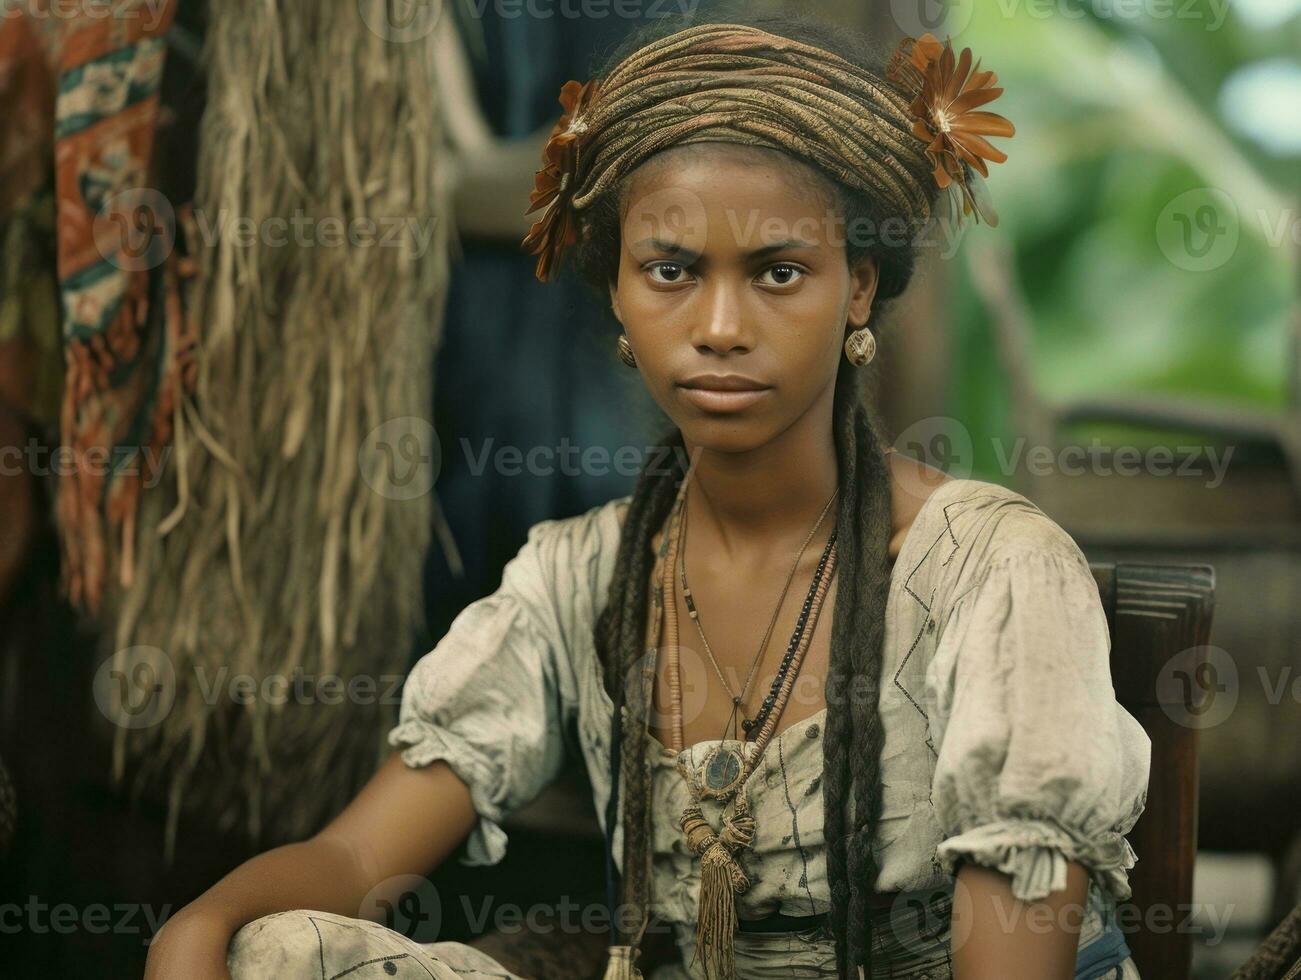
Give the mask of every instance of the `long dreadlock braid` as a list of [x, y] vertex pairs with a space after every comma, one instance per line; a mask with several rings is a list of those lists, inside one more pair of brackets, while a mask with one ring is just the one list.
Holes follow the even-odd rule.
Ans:
[[[827, 708], [822, 781], [831, 925], [840, 977], [849, 978], [860, 965], [872, 976], [872, 946], [868, 899], [880, 872], [872, 846], [882, 800], [879, 773], [884, 736], [878, 705], [889, 572], [887, 550], [891, 532], [891, 486], [885, 455], [863, 395], [863, 370], [842, 361], [835, 382], [833, 424], [840, 488], [837, 531], [840, 582], [832, 616], [831, 653], [825, 689]], [[607, 690], [614, 705], [612, 793], [607, 808], [607, 834], [611, 833], [622, 802], [623, 858], [620, 905], [635, 912], [632, 929], [612, 924], [615, 945], [635, 943], [636, 926], [647, 917], [650, 898], [650, 768], [646, 762], [648, 705], [643, 695], [642, 673], [649, 661], [645, 643], [654, 536], [664, 526], [684, 473], [680, 453], [669, 452], [673, 465], [644, 469], [630, 500], [607, 602], [595, 626], [595, 642]], [[628, 170], [582, 210], [575, 262], [580, 273], [604, 301], [618, 276], [622, 214], [634, 170]], [[751, 17], [727, 15], [725, 23], [748, 25], [831, 52], [870, 73], [881, 75], [885, 57], [874, 44], [817, 21], [799, 17]], [[877, 262], [878, 282], [870, 326], [874, 328], [886, 303], [904, 290], [912, 275], [915, 259], [913, 243], [848, 237], [845, 254], [851, 269], [867, 256]], [[901, 215], [900, 196], [866, 190], [819, 169], [847, 227], [882, 227], [882, 221]], [[609, 56], [597, 77], [602, 77], [632, 53], [683, 28], [675, 17], [633, 36]], [[935, 201], [935, 186], [909, 165], [910, 186], [903, 197]], [[676, 427], [661, 443], [671, 451], [684, 444]]]
[[[856, 385], [857, 373], [842, 367], [837, 378], [834, 415], [836, 452], [841, 484], [837, 544], [841, 577], [834, 607], [829, 667], [825, 687], [827, 705], [823, 782], [824, 824], [831, 903], [830, 921], [836, 944], [838, 972], [846, 978], [852, 966], [862, 964], [871, 977], [871, 938], [867, 899], [880, 873], [871, 845], [881, 802], [879, 767], [883, 733], [878, 704], [888, 583], [887, 549], [891, 532], [891, 485], [886, 461]], [[852, 792], [853, 825], [846, 829], [846, 808]]]
[[[612, 743], [612, 789], [606, 812], [607, 840], [616, 824], [620, 780], [624, 788], [623, 888], [633, 908], [644, 914], [649, 902], [649, 777], [644, 765], [647, 738], [646, 705], [638, 695], [640, 670], [648, 655], [644, 647], [649, 594], [648, 583], [653, 564], [652, 539], [667, 518], [684, 472], [678, 452], [665, 454], [674, 463], [666, 469], [651, 466], [643, 469], [622, 526], [620, 544], [607, 603], [595, 624], [595, 644], [605, 684], [612, 701], [615, 722]], [[675, 429], [661, 442], [669, 449], [683, 447], [681, 432]], [[631, 723], [624, 727], [621, 716], [627, 705]], [[612, 931], [617, 934], [617, 923], [611, 922]]]

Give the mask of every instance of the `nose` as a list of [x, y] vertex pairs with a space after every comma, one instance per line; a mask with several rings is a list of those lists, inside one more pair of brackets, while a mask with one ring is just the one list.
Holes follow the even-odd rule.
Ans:
[[691, 341], [699, 352], [711, 351], [718, 354], [740, 354], [753, 349], [755, 341], [754, 333], [749, 325], [741, 292], [743, 287], [717, 279], [702, 290], [700, 315], [696, 318], [692, 330]]

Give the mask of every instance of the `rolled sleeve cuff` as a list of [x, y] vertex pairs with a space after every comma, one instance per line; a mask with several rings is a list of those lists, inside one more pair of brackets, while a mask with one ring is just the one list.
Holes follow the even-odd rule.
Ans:
[[1016, 820], [993, 823], [974, 828], [944, 841], [937, 847], [937, 856], [944, 871], [952, 876], [959, 861], [964, 860], [997, 870], [1011, 877], [1013, 897], [1026, 902], [1038, 901], [1067, 886], [1067, 862], [1073, 860], [1084, 866], [1098, 886], [1118, 901], [1124, 901], [1132, 895], [1127, 872], [1137, 861], [1135, 853], [1123, 834], [1110, 832], [1093, 839], [1078, 838], [1056, 825], [1044, 821]]
[[466, 853], [461, 863], [472, 866], [492, 865], [501, 861], [506, 854], [507, 836], [500, 824], [503, 814], [500, 808], [492, 802], [497, 779], [467, 742], [448, 729], [435, 726], [421, 719], [409, 719], [396, 726], [387, 734], [390, 747], [401, 749], [402, 761], [409, 767], [418, 768], [443, 760], [468, 787], [473, 805], [480, 819], [466, 840]]

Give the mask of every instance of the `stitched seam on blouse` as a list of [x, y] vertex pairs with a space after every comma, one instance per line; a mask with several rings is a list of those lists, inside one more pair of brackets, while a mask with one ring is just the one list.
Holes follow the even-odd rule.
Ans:
[[[959, 505], [978, 500], [998, 498], [998, 494], [984, 492], [963, 497], [944, 506], [942, 510], [946, 524], [905, 579], [903, 589], [923, 608], [925, 615], [892, 681], [927, 723], [927, 734], [925, 743], [934, 757], [938, 760], [938, 756], [929, 727], [929, 716], [907, 689], [899, 681], [899, 677], [921, 640], [931, 616], [931, 605], [921, 599], [911, 587], [911, 580], [946, 535], [952, 542], [952, 549], [947, 557], [941, 563], [941, 567], [947, 567], [960, 549], [961, 545], [954, 532], [950, 509]], [[934, 589], [930, 597], [934, 600]]]
[[[1076, 552], [1050, 551], [1037, 551], [1031, 548], [1018, 548], [1014, 545], [1006, 545], [996, 554], [985, 562], [985, 566], [971, 584], [950, 601], [950, 610], [973, 591], [981, 587], [991, 570], [1010, 564], [1013, 558], [1035, 557], [1046, 558], [1059, 564], [1070, 564], [1083, 569], [1092, 577], [1093, 571], [1089, 569], [1089, 561], [1086, 557], [1082, 562], [1079, 547], [1063, 527], [1057, 527], [1075, 547]], [[1027, 505], [1029, 513], [1052, 521], [1034, 502], [1023, 498], [1022, 502]], [[994, 514], [990, 514], [981, 525], [994, 520]], [[945, 566], [954, 557], [951, 553], [945, 561]], [[948, 518], [948, 509], [946, 505], [944, 517]], [[987, 492], [985, 497], [995, 496]], [[955, 501], [957, 505], [964, 501]]]
[[339, 973], [333, 975], [331, 980], [335, 980], [339, 977], [345, 976], [373, 963], [410, 958], [411, 954], [407, 953], [390, 954], [363, 961]]
[[[321, 972], [321, 977], [326, 980], [324, 957], [324, 943], [316, 916], [306, 916], [316, 934], [318, 942], [318, 953]], [[342, 976], [370, 963], [403, 958], [411, 958], [411, 954], [407, 953], [400, 954], [390, 954], [357, 964], [341, 973], [335, 974], [329, 980]], [[342, 925], [346, 928], [360, 929], [364, 927], [358, 925], [331, 923], [337, 927]], [[427, 966], [412, 958], [412, 962], [417, 964], [428, 974], [433, 977]], [[437, 963], [442, 961], [428, 953]]]
[[808, 885], [808, 858], [800, 837], [798, 825], [798, 814], [790, 796], [789, 785], [787, 781], [783, 747], [780, 738], [777, 742], [779, 763], [786, 802], [791, 811], [792, 819], [792, 832], [793, 840], [801, 858], [803, 870], [798, 883], [804, 888], [809, 899], [811, 909], [815, 909], [814, 900]]
[[[1018, 553], [1007, 553], [999, 555], [989, 560], [974, 582], [958, 596], [950, 601], [945, 620], [946, 624], [964, 601], [981, 587], [995, 570], [1003, 568], [1014, 560], [1023, 558], [1027, 555], [1032, 555], [1058, 561], [1062, 559], [1061, 555], [1032, 551], [1026, 551]], [[927, 745], [935, 752], [928, 728]]]
[[948, 556], [941, 563], [941, 567], [946, 567], [960, 548], [960, 544], [953, 530], [950, 508], [972, 501], [997, 497], [997, 494], [982, 493], [964, 497], [943, 507], [945, 526], [939, 533], [918, 562], [910, 572], [904, 583], [904, 590], [910, 595], [929, 613], [931, 607], [913, 591], [910, 584], [911, 580], [923, 564], [927, 561], [942, 538], [946, 535], [953, 541], [953, 547]]
[[[931, 606], [921, 599], [911, 587], [910, 583], [913, 577], [930, 557], [935, 548], [946, 535], [953, 541], [953, 548], [948, 557], [941, 563], [941, 567], [947, 566], [959, 549], [960, 544], [953, 531], [951, 518], [949, 511], [951, 507], [969, 500], [995, 496], [992, 494], [982, 494], [972, 497], [965, 497], [958, 501], [951, 502], [943, 508], [945, 525], [905, 579], [904, 590], [922, 607], [924, 614], [916, 635], [913, 639], [893, 679], [894, 684], [913, 706], [927, 723], [927, 734], [925, 743], [933, 755], [938, 759], [938, 753], [935, 748], [929, 729], [929, 716], [907, 689], [899, 681], [900, 675], [920, 642], [930, 618]], [[932, 601], [935, 594], [932, 590]]]

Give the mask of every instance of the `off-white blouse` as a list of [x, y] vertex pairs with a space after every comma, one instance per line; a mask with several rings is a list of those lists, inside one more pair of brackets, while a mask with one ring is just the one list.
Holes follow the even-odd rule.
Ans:
[[[1016, 897], [1033, 901], [1065, 886], [1067, 859], [1081, 862], [1091, 873], [1090, 901], [1129, 898], [1128, 871], [1137, 859], [1125, 836], [1144, 809], [1151, 743], [1138, 722], [1116, 702], [1109, 671], [1109, 633], [1094, 578], [1071, 537], [1022, 495], [977, 479], [944, 483], [921, 505], [893, 568], [887, 610], [880, 706], [885, 738], [880, 770], [884, 803], [876, 838], [879, 892], [920, 891], [950, 884], [959, 857], [1008, 873]], [[503, 817], [533, 799], [557, 774], [567, 753], [576, 750], [586, 766], [601, 820], [608, 800], [611, 703], [604, 690], [593, 642], [593, 625], [607, 598], [627, 497], [569, 519], [540, 522], [505, 569], [499, 590], [463, 609], [444, 638], [411, 670], [391, 743], [410, 767], [445, 760], [469, 787], [479, 821], [468, 842], [467, 864], [495, 864], [506, 852]], [[817, 914], [828, 908], [820, 784], [824, 711], [776, 736], [747, 783], [757, 822], [757, 840], [742, 856], [752, 886], [737, 899], [740, 917]], [[687, 796], [671, 752], [653, 740], [653, 906], [669, 922], [694, 923], [700, 875], [675, 823]], [[615, 827], [614, 855], [622, 861], [622, 829]], [[712, 742], [684, 749], [699, 759]]]

